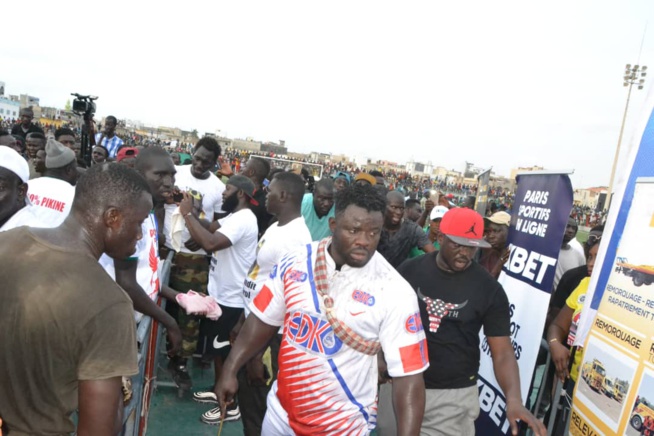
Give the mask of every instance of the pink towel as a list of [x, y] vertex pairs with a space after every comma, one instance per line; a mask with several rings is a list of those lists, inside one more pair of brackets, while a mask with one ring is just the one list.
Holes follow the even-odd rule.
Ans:
[[216, 301], [212, 297], [203, 295], [190, 290], [186, 293], [180, 293], [176, 295], [176, 300], [181, 307], [184, 308], [187, 314], [192, 314], [203, 315], [210, 319], [215, 321], [222, 315], [222, 311]]

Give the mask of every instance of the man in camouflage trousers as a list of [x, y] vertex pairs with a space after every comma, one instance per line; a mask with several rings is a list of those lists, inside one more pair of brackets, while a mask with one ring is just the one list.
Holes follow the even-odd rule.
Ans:
[[[211, 171], [216, 164], [222, 151], [216, 140], [210, 137], [203, 137], [195, 145], [191, 165], [176, 166], [175, 184], [177, 192], [189, 192], [195, 200], [194, 205], [199, 212], [198, 216], [206, 227], [222, 215], [222, 195], [226, 186]], [[175, 251], [169, 285], [180, 292], [186, 293], [190, 290], [207, 295], [207, 289], [210, 253], [206, 253], [192, 238], [184, 223], [184, 218], [179, 215], [177, 204], [166, 205], [165, 236], [165, 244], [168, 249]], [[171, 315], [176, 316], [183, 337], [181, 353], [170, 360], [168, 367], [172, 374], [175, 382], [181, 389], [188, 390], [193, 386], [187, 370], [187, 361], [196, 350], [200, 333], [200, 317], [186, 314], [184, 310], [178, 310], [173, 304], [171, 309]]]

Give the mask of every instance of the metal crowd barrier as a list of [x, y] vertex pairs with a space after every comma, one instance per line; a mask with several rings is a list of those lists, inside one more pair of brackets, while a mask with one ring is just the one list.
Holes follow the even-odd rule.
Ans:
[[[124, 409], [124, 416], [122, 436], [142, 436], [146, 434], [147, 428], [147, 422], [158, 362], [161, 337], [159, 333], [159, 323], [148, 317], [143, 317], [137, 327], [138, 360], [139, 374], [132, 377], [132, 397]], [[172, 263], [173, 251], [160, 266], [159, 275], [161, 284], [168, 284]], [[166, 301], [160, 296], [157, 302], [162, 308]]]
[[[569, 410], [566, 410], [566, 393], [560, 380], [556, 377], [554, 378], [555, 388], [551, 398], [551, 402], [549, 408], [549, 421], [547, 427], [547, 434], [550, 436], [555, 432], [560, 434], [563, 430], [555, 428], [557, 421], [563, 412], [564, 432], [566, 434], [570, 424], [570, 415]], [[552, 386], [547, 386], [548, 371], [551, 363], [551, 355], [549, 349], [549, 345], [545, 339], [541, 339], [541, 349], [546, 352], [546, 357], [543, 374], [540, 380], [537, 384], [537, 371], [534, 371], [534, 375], [532, 381], [532, 388], [530, 391], [530, 398], [536, 389], [538, 393], [534, 404], [530, 404], [529, 410], [535, 417], [538, 414], [541, 402], [547, 390], [552, 388]], [[526, 436], [533, 436], [534, 432], [530, 429], [526, 431]]]
[[[531, 383], [532, 388], [530, 390], [529, 395], [529, 399], [533, 396], [533, 392], [536, 391], [537, 393], [536, 399], [533, 404], [529, 404], [529, 411], [535, 416], [537, 416], [543, 396], [548, 386], [546, 386], [548, 369], [551, 362], [551, 355], [549, 349], [549, 345], [545, 339], [541, 339], [540, 349], [547, 354], [541, 379], [537, 382], [538, 371], [536, 369], [539, 367], [534, 368], [533, 377]], [[526, 431], [526, 435], [532, 436], [534, 432], [530, 429]]]

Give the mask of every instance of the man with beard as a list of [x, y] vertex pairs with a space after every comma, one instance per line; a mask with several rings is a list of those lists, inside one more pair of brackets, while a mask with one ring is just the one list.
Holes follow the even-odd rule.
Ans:
[[[397, 435], [417, 435], [424, 408], [424, 389], [422, 373], [429, 364], [426, 358], [424, 332], [419, 318], [415, 294], [388, 263], [375, 250], [383, 224], [384, 197], [372, 186], [352, 186], [337, 192], [336, 216], [329, 221], [334, 235], [285, 255], [272, 271], [269, 279], [249, 307], [251, 312], [240, 331], [215, 391], [223, 409], [232, 402], [238, 389], [236, 375], [239, 369], [264, 347], [285, 323], [279, 358], [278, 380], [274, 383], [268, 398], [268, 407], [263, 426], [263, 435], [310, 434], [361, 434], [370, 432], [376, 426], [377, 354], [382, 348], [388, 360], [388, 370], [394, 377], [393, 402], [398, 418]], [[307, 323], [316, 327], [306, 335], [304, 330]]]
[[553, 292], [557, 289], [559, 281], [560, 281], [564, 273], [574, 268], [585, 265], [586, 261], [584, 253], [577, 250], [571, 243], [576, 236], [578, 228], [576, 221], [571, 218], [569, 218], [562, 242], [561, 248], [557, 262], [553, 286]]
[[37, 132], [43, 134], [43, 130], [38, 126], [32, 122], [34, 115], [33, 108], [30, 106], [21, 109], [19, 113], [20, 123], [16, 123], [12, 128], [11, 133], [13, 135], [18, 135], [24, 138], [26, 138], [29, 133]]
[[[275, 266], [287, 253], [312, 242], [311, 238], [300, 212], [301, 204], [304, 192], [304, 181], [299, 175], [289, 172], [277, 173], [269, 184], [266, 208], [277, 220], [266, 231], [258, 242], [256, 260], [251, 266], [243, 287], [243, 296], [245, 303], [245, 312], [232, 332], [232, 342], [237, 335], [249, 312], [248, 305], [258, 294]], [[266, 409], [266, 398], [270, 388], [270, 378], [276, 379], [278, 355], [282, 331], [270, 342], [270, 357], [271, 365], [264, 366], [263, 351], [247, 363], [245, 370], [239, 372], [239, 390], [238, 395], [245, 436], [253, 436], [262, 434], [262, 425]], [[194, 399], [199, 402], [217, 404], [217, 399], [213, 391], [194, 393]], [[220, 420], [220, 408], [216, 407], [210, 413], [216, 423]]]
[[116, 157], [118, 150], [124, 145], [124, 141], [115, 134], [115, 130], [117, 126], [117, 121], [116, 117], [110, 115], [105, 118], [104, 132], [100, 132], [95, 135], [95, 142], [97, 145], [101, 145], [109, 152], [107, 157], [112, 159]]
[[[178, 205], [170, 201], [165, 207], [165, 216], [164, 225], [165, 243], [164, 256], [170, 249], [175, 251], [170, 277], [170, 286], [184, 294], [191, 290], [207, 296], [207, 283], [209, 279], [209, 269], [208, 254], [192, 237], [182, 217], [173, 215], [179, 214]], [[222, 213], [223, 194], [225, 190], [225, 184], [211, 172], [221, 154], [221, 147], [213, 137], [203, 137], [196, 143], [193, 153], [191, 165], [175, 166], [175, 188], [183, 192], [195, 192], [201, 201], [201, 212], [197, 217], [208, 222], [216, 221]], [[167, 305], [167, 311], [176, 318], [183, 335], [182, 351], [170, 360], [168, 368], [177, 384], [183, 389], [191, 389], [192, 383], [186, 364], [197, 348], [200, 332], [200, 317], [188, 314], [174, 305]], [[179, 229], [173, 229], [173, 220], [179, 223]], [[174, 237], [173, 230], [178, 231], [178, 236]]]
[[386, 207], [384, 215], [384, 226], [381, 235], [378, 248], [379, 253], [396, 269], [403, 261], [407, 259], [412, 248], [416, 247], [428, 253], [435, 251], [433, 244], [429, 240], [425, 232], [414, 222], [403, 218], [404, 214], [405, 204], [404, 195], [398, 191], [391, 191], [386, 194]]
[[317, 241], [331, 235], [329, 221], [334, 215], [334, 182], [328, 178], [324, 178], [315, 183], [314, 193], [306, 193], [303, 198], [302, 205], [302, 215], [311, 234], [313, 241]]
[[[208, 287], [209, 295], [217, 301], [222, 311], [222, 315], [216, 322], [206, 319], [202, 321], [201, 330], [207, 340], [207, 354], [214, 358], [215, 381], [217, 383], [224, 361], [230, 350], [230, 333], [243, 313], [243, 285], [248, 271], [256, 258], [258, 231], [257, 220], [249, 205], [255, 204], [254, 195], [255, 187], [251, 180], [241, 175], [234, 175], [228, 181], [223, 196], [222, 209], [230, 215], [209, 224], [199, 219], [197, 211], [193, 207], [193, 201], [189, 193], [185, 193], [179, 208], [193, 239], [206, 251], [212, 253]], [[239, 407], [235, 404], [224, 419], [235, 420], [240, 418]], [[211, 410], [202, 415], [203, 422], [216, 425], [215, 414]]]
[[[440, 224], [439, 251], [407, 261], [397, 271], [411, 284], [419, 299], [420, 316], [426, 332], [431, 366], [424, 374], [426, 390], [426, 406], [421, 430], [423, 434], [438, 434], [455, 436], [475, 434], [475, 420], [479, 413], [479, 403], [477, 382], [480, 362], [480, 342], [479, 335], [482, 325], [490, 348], [495, 375], [506, 399], [506, 412], [513, 436], [518, 434], [517, 420], [525, 421], [538, 436], [546, 435], [545, 427], [522, 404], [518, 367], [510, 337], [510, 312], [508, 299], [501, 285], [473, 260], [477, 248], [491, 246], [483, 239], [484, 229], [483, 217], [473, 210], [465, 208], [454, 208], [445, 213]], [[380, 409], [380, 415], [390, 412]]]
[[267, 193], [264, 188], [263, 183], [270, 171], [270, 165], [268, 161], [260, 157], [251, 156], [248, 160], [241, 173], [252, 181], [255, 187], [254, 199], [258, 202], [256, 206], [252, 205], [250, 206], [257, 219], [260, 238], [262, 236], [270, 224], [273, 217], [267, 210], [265, 205]]
[[507, 241], [511, 217], [507, 212], [499, 211], [485, 219], [485, 240], [492, 246], [489, 248], [482, 248], [479, 260], [479, 264], [491, 274], [494, 278], [498, 278], [504, 265], [508, 260], [510, 253]]
[[[0, 307], [0, 356], [0, 411], [10, 434], [69, 434], [76, 431], [80, 435], [114, 435], [120, 431], [122, 420], [121, 376], [130, 376], [138, 373], [136, 335], [131, 301], [125, 293], [102, 269], [97, 261], [103, 251], [119, 259], [129, 256], [142, 236], [141, 224], [153, 206], [147, 183], [136, 172], [117, 165], [95, 168], [84, 175], [77, 187], [71, 213], [60, 227], [53, 229], [18, 228], [0, 235], [0, 281], [3, 285], [3, 295]], [[77, 430], [70, 413], [77, 409]]]

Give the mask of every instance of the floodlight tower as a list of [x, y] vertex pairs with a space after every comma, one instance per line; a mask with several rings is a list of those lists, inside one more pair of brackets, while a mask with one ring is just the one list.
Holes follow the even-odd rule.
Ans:
[[623, 86], [628, 88], [628, 93], [624, 112], [620, 131], [612, 168], [609, 186], [607, 194], [607, 202], [610, 207], [611, 203], [614, 179], [618, 159], [628, 110], [632, 88], [635, 84], [638, 90], [643, 90], [647, 68], [647, 66], [644, 66], [627, 64], [625, 68]]

